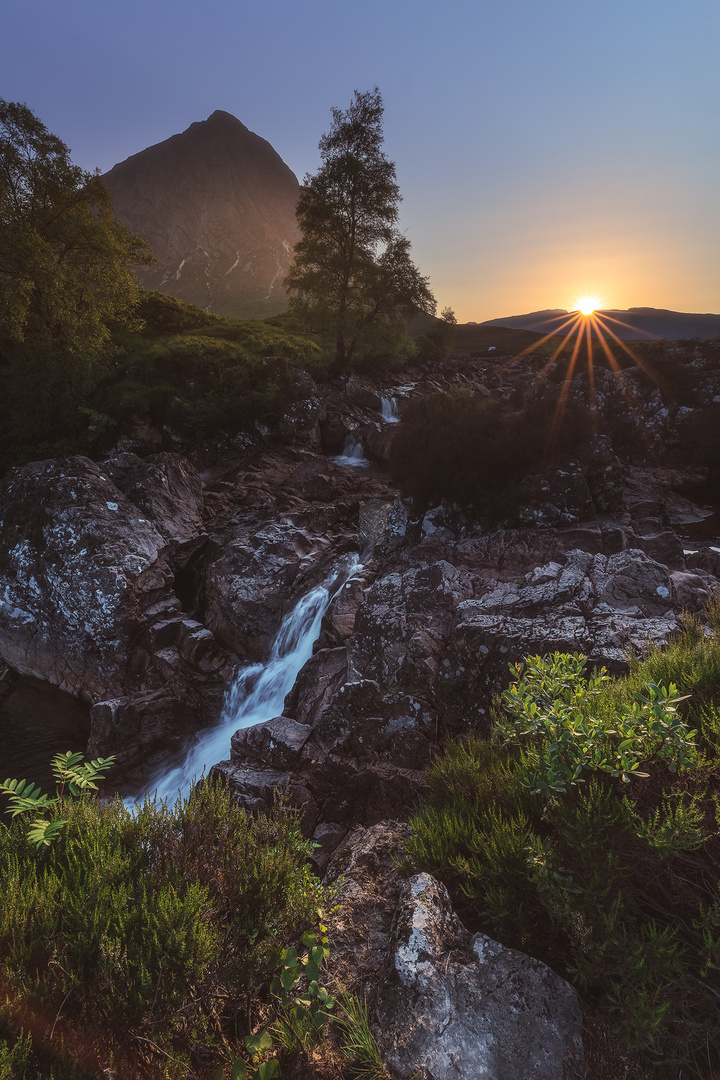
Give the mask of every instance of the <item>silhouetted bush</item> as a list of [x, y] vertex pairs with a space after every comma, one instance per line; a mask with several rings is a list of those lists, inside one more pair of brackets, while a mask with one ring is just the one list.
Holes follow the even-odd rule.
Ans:
[[467, 389], [453, 389], [409, 401], [403, 412], [403, 423], [392, 445], [390, 468], [394, 480], [422, 509], [444, 498], [492, 516], [509, 512], [515, 504], [519, 482], [527, 475], [577, 452], [591, 432], [586, 410], [571, 401], [559, 407], [556, 397], [535, 397], [525, 406], [515, 410], [499, 399], [474, 397]]

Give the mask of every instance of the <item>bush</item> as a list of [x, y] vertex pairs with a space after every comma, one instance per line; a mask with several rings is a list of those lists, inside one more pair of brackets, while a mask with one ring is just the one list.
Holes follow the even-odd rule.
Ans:
[[62, 805], [65, 826], [53, 845], [36, 849], [18, 820], [0, 828], [0, 977], [16, 1001], [32, 1000], [84, 1025], [109, 1047], [147, 1039], [175, 1058], [184, 1060], [198, 1042], [211, 1047], [250, 1027], [247, 1005], [249, 991], [271, 971], [273, 952], [315, 921], [321, 889], [306, 865], [311, 847], [301, 836], [296, 815], [280, 804], [272, 815], [252, 817], [235, 805], [229, 792], [218, 784], [206, 783], [173, 809], [148, 803], [130, 812], [117, 802], [102, 805], [86, 797]]
[[410, 400], [403, 412], [403, 422], [392, 444], [390, 460], [391, 475], [406, 495], [413, 497], [422, 509], [445, 498], [489, 516], [503, 516], [511, 512], [520, 497], [518, 487], [526, 475], [571, 454], [575, 457], [591, 431], [585, 411], [574, 403], [567, 403], [560, 427], [556, 422], [556, 407], [554, 399], [537, 397], [520, 409], [513, 409], [505, 402], [495, 398], [475, 398], [468, 389], [454, 389]]
[[429, 768], [430, 795], [427, 807], [413, 819], [408, 857], [413, 866], [444, 878], [464, 916], [475, 926], [550, 963], [576, 985], [591, 1008], [608, 1016], [622, 1040], [675, 1078], [720, 1063], [716, 1002], [720, 991], [720, 910], [717, 867], [720, 860], [720, 780], [718, 766], [720, 695], [720, 633], [716, 608], [709, 633], [692, 619], [670, 649], [633, 660], [629, 677], [615, 681], [584, 671], [581, 657], [533, 658], [513, 670], [513, 685], [498, 704], [492, 739], [451, 743]]

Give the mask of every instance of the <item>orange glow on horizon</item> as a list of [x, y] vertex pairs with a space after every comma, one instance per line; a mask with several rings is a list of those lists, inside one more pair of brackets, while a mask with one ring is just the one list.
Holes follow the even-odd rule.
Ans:
[[585, 316], [591, 316], [596, 310], [602, 306], [602, 301], [596, 296], [587, 295], [581, 298], [577, 302], [577, 307], [581, 314]]

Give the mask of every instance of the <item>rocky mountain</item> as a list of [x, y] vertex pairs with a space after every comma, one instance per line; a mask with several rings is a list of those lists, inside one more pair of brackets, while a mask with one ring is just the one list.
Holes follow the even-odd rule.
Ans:
[[231, 114], [217, 110], [205, 121], [193, 123], [186, 131], [150, 147], [114, 166], [103, 178], [110, 192], [118, 219], [130, 229], [148, 240], [160, 264], [140, 274], [143, 285], [225, 315], [248, 317], [268, 316], [284, 309], [286, 301], [282, 286], [299, 233], [294, 214], [300, 186], [295, 176], [269, 143], [252, 132]]
[[[651, 340], [655, 339], [676, 340], [699, 338], [710, 339], [720, 336], [720, 314], [701, 314], [677, 312], [666, 309], [640, 307], [625, 310], [615, 309], [603, 309], [596, 312], [599, 319], [609, 327], [616, 336], [623, 340]], [[484, 321], [481, 325], [528, 330], [546, 334], [552, 332], [564, 323], [569, 313], [564, 309], [547, 309], [522, 315]]]

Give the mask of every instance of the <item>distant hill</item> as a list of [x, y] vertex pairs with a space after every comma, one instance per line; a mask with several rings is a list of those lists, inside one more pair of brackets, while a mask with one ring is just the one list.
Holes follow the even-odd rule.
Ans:
[[[624, 310], [614, 309], [599, 310], [597, 314], [619, 339], [626, 340], [649, 340], [658, 339], [675, 340], [695, 338], [711, 338], [720, 337], [720, 314], [700, 314], [676, 312], [672, 310], [643, 307]], [[564, 323], [569, 313], [563, 309], [549, 309], [528, 314], [484, 321], [482, 327], [500, 327], [525, 330], [543, 334], [554, 332]]]
[[269, 143], [249, 130], [228, 112], [216, 111], [206, 120], [191, 124], [188, 129], [117, 164], [104, 176], [119, 220], [149, 242], [161, 266], [140, 274], [143, 285], [224, 315], [247, 317], [268, 316], [284, 310], [287, 300], [282, 286], [299, 234], [294, 212], [299, 193], [298, 180]]

